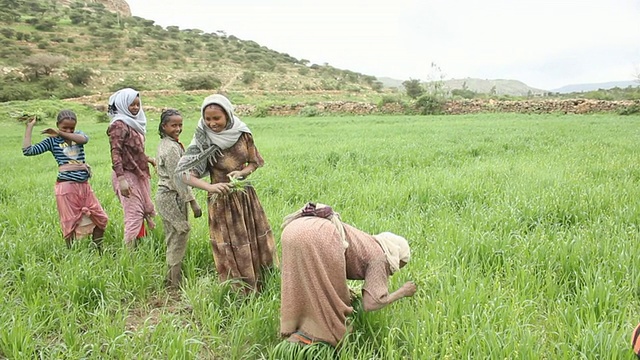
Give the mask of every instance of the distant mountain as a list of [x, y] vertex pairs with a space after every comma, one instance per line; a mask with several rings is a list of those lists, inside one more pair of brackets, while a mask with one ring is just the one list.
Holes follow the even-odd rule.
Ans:
[[[518, 80], [494, 79], [463, 78], [465, 79], [455, 79], [443, 80], [444, 87], [451, 91], [457, 89], [466, 89], [483, 94], [489, 94], [493, 93], [497, 95], [525, 96], [543, 94], [547, 91], [531, 87]], [[406, 80], [400, 80], [383, 77], [378, 77], [378, 79], [385, 87], [403, 89], [402, 83]]]
[[549, 91], [564, 94], [568, 93], [594, 91], [601, 89], [605, 90], [617, 87], [620, 88], [626, 88], [630, 86], [635, 87], [640, 86], [640, 82], [636, 81], [614, 81], [610, 82], [579, 84], [568, 85], [555, 89]]

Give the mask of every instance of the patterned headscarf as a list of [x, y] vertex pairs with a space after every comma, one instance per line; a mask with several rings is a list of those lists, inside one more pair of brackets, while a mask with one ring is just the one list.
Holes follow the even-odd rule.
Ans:
[[336, 228], [340, 236], [344, 249], [348, 249], [349, 245], [339, 213], [333, 211], [330, 206], [318, 203], [313, 203], [309, 202], [303, 207], [297, 211], [286, 216], [283, 221], [282, 228], [284, 228], [293, 221], [301, 217], [308, 216], [312, 216], [321, 217], [331, 221]]
[[139, 97], [139, 92], [130, 88], [125, 88], [120, 90], [119, 90], [110, 96], [108, 105], [108, 113], [111, 118], [110, 125], [119, 120], [122, 121], [131, 127], [139, 133], [145, 136], [146, 130], [147, 119], [142, 107], [142, 103], [140, 103], [140, 110], [137, 115], [134, 116], [129, 110], [129, 105], [132, 104], [136, 97]]
[[392, 274], [399, 270], [400, 266], [399, 267], [400, 260], [407, 264], [410, 259], [410, 249], [407, 241], [405, 238], [390, 232], [384, 232], [373, 236], [383, 249], [390, 267]]
[[[233, 112], [233, 107], [230, 101], [224, 96], [219, 94], [215, 94], [204, 99], [201, 108], [201, 117], [199, 121], [192, 141], [181, 158], [176, 168], [176, 174], [179, 179], [184, 179], [185, 175], [190, 174], [192, 170], [200, 177], [206, 175], [206, 170], [208, 165], [217, 162], [217, 158], [221, 153], [221, 151], [232, 147], [238, 140], [243, 133], [252, 133], [247, 125], [240, 120]], [[227, 116], [227, 123], [224, 130], [218, 133], [215, 132], [208, 127], [203, 119], [205, 109], [211, 105], [218, 105], [224, 110]]]

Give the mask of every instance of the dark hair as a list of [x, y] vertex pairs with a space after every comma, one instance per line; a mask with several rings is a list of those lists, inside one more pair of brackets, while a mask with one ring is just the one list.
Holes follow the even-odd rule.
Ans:
[[161, 114], [160, 121], [158, 129], [158, 132], [160, 136], [160, 138], [165, 138], [166, 134], [163, 130], [163, 126], [167, 123], [172, 116], [177, 116], [175, 115], [181, 116], [181, 114], [178, 110], [169, 108], [171, 109], [165, 109]]
[[75, 121], [73, 122], [77, 122], [77, 117], [75, 113], [71, 110], [67, 109], [63, 110], [61, 110], [58, 114], [56, 122], [56, 126], [57, 125], [62, 121], [66, 119], [69, 119]]

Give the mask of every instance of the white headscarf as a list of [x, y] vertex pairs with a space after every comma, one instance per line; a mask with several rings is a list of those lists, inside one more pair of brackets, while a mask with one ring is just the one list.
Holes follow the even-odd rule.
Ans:
[[383, 249], [390, 267], [392, 274], [399, 270], [400, 266], [399, 267], [400, 260], [407, 264], [410, 259], [410, 249], [406, 239], [390, 232], [384, 232], [373, 236]]
[[[190, 144], [181, 158], [176, 168], [176, 172], [179, 180], [193, 169], [200, 176], [206, 175], [206, 170], [208, 163], [212, 164], [217, 161], [216, 157], [220, 155], [221, 151], [232, 147], [244, 132], [251, 134], [251, 132], [247, 125], [234, 115], [233, 107], [229, 99], [224, 96], [219, 94], [215, 94], [204, 99], [201, 108], [201, 116], [197, 126], [196, 131]], [[217, 133], [210, 129], [206, 124], [204, 120], [204, 110], [211, 105], [217, 105], [221, 107], [227, 115], [227, 123], [224, 130]]]
[[124, 88], [119, 90], [110, 96], [108, 106], [108, 113], [111, 118], [110, 125], [119, 120], [122, 121], [131, 127], [139, 133], [145, 136], [147, 120], [146, 116], [142, 107], [142, 103], [140, 103], [140, 109], [137, 115], [133, 115], [129, 110], [129, 105], [132, 104], [136, 97], [139, 97], [139, 92], [130, 88]]

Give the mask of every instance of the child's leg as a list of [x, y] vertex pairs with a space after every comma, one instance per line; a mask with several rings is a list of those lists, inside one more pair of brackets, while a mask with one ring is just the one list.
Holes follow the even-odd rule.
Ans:
[[92, 237], [93, 242], [95, 245], [99, 253], [102, 254], [102, 245], [104, 236], [104, 232], [105, 230], [100, 228], [96, 226], [93, 230]]
[[179, 288], [182, 281], [182, 262], [185, 255], [189, 232], [180, 232], [169, 222], [163, 222], [165, 228], [167, 252], [166, 253], [166, 261], [168, 266], [167, 281], [168, 286], [175, 288]]

